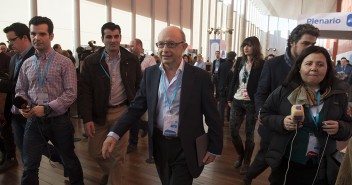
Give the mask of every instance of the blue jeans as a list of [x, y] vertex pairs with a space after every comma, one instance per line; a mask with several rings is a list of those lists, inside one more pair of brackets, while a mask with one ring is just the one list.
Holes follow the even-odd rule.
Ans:
[[[21, 157], [23, 163], [23, 143], [25, 128], [27, 119], [22, 116], [21, 114], [16, 114], [18, 115], [12, 115], [11, 122], [13, 132], [14, 136], [15, 143], [18, 148], [20, 152]], [[47, 142], [47, 147], [44, 147], [42, 153], [44, 155], [50, 159], [51, 161], [56, 162], [62, 163], [62, 161], [58, 153], [54, 147], [54, 146], [48, 143]]]
[[53, 144], [60, 155], [64, 163], [65, 169], [68, 173], [71, 185], [83, 185], [83, 174], [81, 165], [74, 151], [74, 129], [68, 115], [63, 115], [50, 118], [42, 118], [32, 117], [28, 119], [26, 124], [23, 143], [23, 152], [24, 170], [22, 178], [22, 185], [39, 185], [38, 175], [41, 158], [43, 149], [47, 146], [47, 141], [50, 140]]

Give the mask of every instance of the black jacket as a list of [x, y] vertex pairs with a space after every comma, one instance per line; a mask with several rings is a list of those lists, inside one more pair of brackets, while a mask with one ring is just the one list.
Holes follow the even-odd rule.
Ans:
[[[212, 74], [215, 74], [215, 64], [217, 59], [216, 58], [213, 62], [212, 69]], [[224, 62], [226, 61], [226, 60], [222, 58], [218, 59], [220, 60], [220, 65]], [[219, 66], [219, 67], [220, 67], [221, 66]]]
[[[190, 174], [195, 178], [199, 176], [204, 166], [199, 167], [197, 161], [196, 142], [196, 138], [204, 134], [205, 133], [203, 121], [203, 115], [205, 118], [205, 122], [208, 126], [208, 151], [213, 154], [220, 155], [222, 151], [223, 143], [223, 132], [218, 111], [216, 111], [216, 103], [212, 89], [212, 85], [209, 74], [203, 70], [185, 63], [181, 87], [179, 114], [179, 128], [178, 132], [184, 154]], [[158, 93], [161, 71], [158, 65], [154, 65], [145, 70], [140, 89], [127, 111], [113, 128], [112, 131], [121, 136], [128, 131], [132, 124], [136, 122], [144, 112], [148, 109], [148, 136], [151, 142], [154, 134], [154, 129], [157, 123], [157, 118], [158, 112], [157, 108], [158, 100]], [[159, 147], [153, 147], [155, 142], [152, 142], [149, 146], [150, 151], [158, 150]]]
[[[247, 84], [247, 88], [248, 94], [251, 100], [251, 102], [254, 102], [254, 96], [257, 91], [258, 82], [263, 69], [264, 61], [264, 60], [261, 61], [257, 62], [257, 66], [252, 65], [254, 66], [251, 69]], [[240, 81], [243, 79], [239, 79], [239, 74], [244, 64], [244, 61], [237, 61], [235, 65], [232, 81], [230, 86], [227, 98], [228, 101], [232, 101], [234, 96], [234, 95], [239, 87]]]
[[[232, 72], [231, 71], [231, 70], [233, 63], [232, 61], [226, 60], [225, 62], [221, 63], [218, 72], [219, 79], [218, 84], [218, 86], [220, 94], [220, 98], [221, 97], [227, 98], [228, 86], [229, 84], [228, 79], [229, 75], [232, 77], [232, 75], [228, 73]], [[230, 79], [232, 80], [232, 78]]]
[[255, 102], [256, 112], [258, 113], [260, 109], [263, 105], [265, 101], [269, 96], [276, 88], [280, 86], [287, 76], [291, 68], [285, 61], [284, 56], [285, 55], [281, 55], [270, 60], [266, 61], [263, 67], [259, 82], [258, 81], [257, 91], [255, 95]]
[[35, 54], [35, 50], [32, 46], [29, 51], [27, 53], [22, 59], [19, 64], [18, 69], [15, 74], [16, 59], [18, 55], [19, 54], [16, 54], [11, 58], [9, 66], [9, 79], [7, 80], [3, 79], [0, 83], [0, 91], [3, 92], [7, 93], [5, 104], [4, 112], [5, 118], [8, 123], [10, 123], [11, 117], [12, 117], [11, 108], [13, 104], [13, 100], [15, 96], [15, 89], [20, 69], [24, 61], [30, 57]]
[[[285, 87], [280, 86], [269, 96], [261, 110], [261, 119], [263, 124], [273, 132], [273, 137], [272, 139], [266, 155], [266, 160], [270, 167], [275, 169], [281, 164], [281, 160], [285, 154], [289, 149], [290, 144], [295, 132], [293, 131], [290, 132], [284, 129], [283, 121], [286, 116], [291, 114], [291, 109], [292, 105], [287, 98], [290, 93], [299, 85], [295, 84]], [[325, 100], [322, 110], [321, 110], [324, 116], [324, 120], [335, 120], [339, 122], [339, 130], [337, 134], [329, 136], [323, 159], [318, 176], [327, 176], [330, 185], [335, 183], [338, 170], [338, 166], [334, 165], [334, 161], [331, 157], [336, 150], [336, 140], [346, 140], [350, 138], [351, 134], [351, 128], [352, 118], [347, 115], [347, 96], [342, 83], [340, 81], [336, 80], [333, 86], [330, 94]], [[314, 128], [314, 132], [322, 146], [324, 144], [328, 135], [320, 128], [318, 129]], [[313, 122], [309, 114], [304, 116], [309, 122]], [[323, 150], [324, 146], [320, 148]]]
[[[104, 53], [105, 48], [101, 48], [99, 51], [90, 55], [85, 59], [80, 76], [78, 97], [79, 99], [79, 108], [84, 124], [90, 121], [94, 121], [95, 124], [99, 124], [101, 125], [105, 124], [107, 111], [108, 109], [110, 93], [110, 79], [106, 75], [102, 67], [104, 68], [106, 72], [109, 72], [108, 67], [105, 61], [105, 57], [101, 58], [103, 51]], [[139, 88], [139, 84], [142, 76], [140, 64], [137, 57], [122, 47], [120, 47], [121, 58], [120, 61], [120, 71], [123, 84], [126, 91], [127, 99], [130, 102], [135, 97], [136, 93]]]

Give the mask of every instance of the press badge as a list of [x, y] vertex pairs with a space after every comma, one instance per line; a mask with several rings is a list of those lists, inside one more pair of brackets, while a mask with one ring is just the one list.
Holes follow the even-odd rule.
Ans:
[[242, 94], [244, 98], [248, 97], [248, 94], [247, 89], [243, 89], [243, 90]]
[[318, 141], [317, 137], [314, 134], [310, 133], [309, 134], [309, 140], [307, 148], [306, 156], [311, 158], [318, 157], [320, 147]]
[[167, 114], [166, 115], [164, 121], [163, 134], [164, 136], [177, 137], [178, 135], [178, 116]]
[[48, 93], [44, 92], [40, 92], [38, 93], [37, 94], [37, 104], [40, 105], [45, 105], [49, 103], [49, 100]]

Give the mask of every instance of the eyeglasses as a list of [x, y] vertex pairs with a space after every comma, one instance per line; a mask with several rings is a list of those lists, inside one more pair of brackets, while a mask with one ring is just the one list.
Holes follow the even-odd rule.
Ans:
[[165, 45], [169, 48], [174, 48], [179, 44], [184, 43], [184, 41], [179, 42], [178, 43], [176, 42], [157, 42], [156, 45], [158, 48], [164, 48], [165, 46]]
[[7, 43], [10, 43], [15, 41], [18, 37], [18, 36], [14, 38], [8, 40]]
[[248, 72], [246, 71], [244, 71], [243, 74], [242, 82], [245, 83], [247, 82], [248, 74]]

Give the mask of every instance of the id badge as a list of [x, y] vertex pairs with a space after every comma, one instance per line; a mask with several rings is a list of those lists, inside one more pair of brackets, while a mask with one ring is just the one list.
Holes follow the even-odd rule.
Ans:
[[243, 97], [248, 97], [248, 94], [247, 89], [243, 89], [243, 93], [242, 91]]
[[178, 116], [167, 114], [166, 115], [164, 121], [163, 134], [164, 136], [177, 137], [178, 135]]
[[318, 157], [319, 152], [320, 148], [317, 137], [314, 134], [310, 133], [309, 134], [309, 140], [307, 148], [306, 156], [311, 158], [316, 157]]
[[37, 102], [37, 104], [40, 105], [45, 105], [49, 103], [48, 93], [42, 92], [38, 93], [37, 94], [37, 99], [38, 97]]

